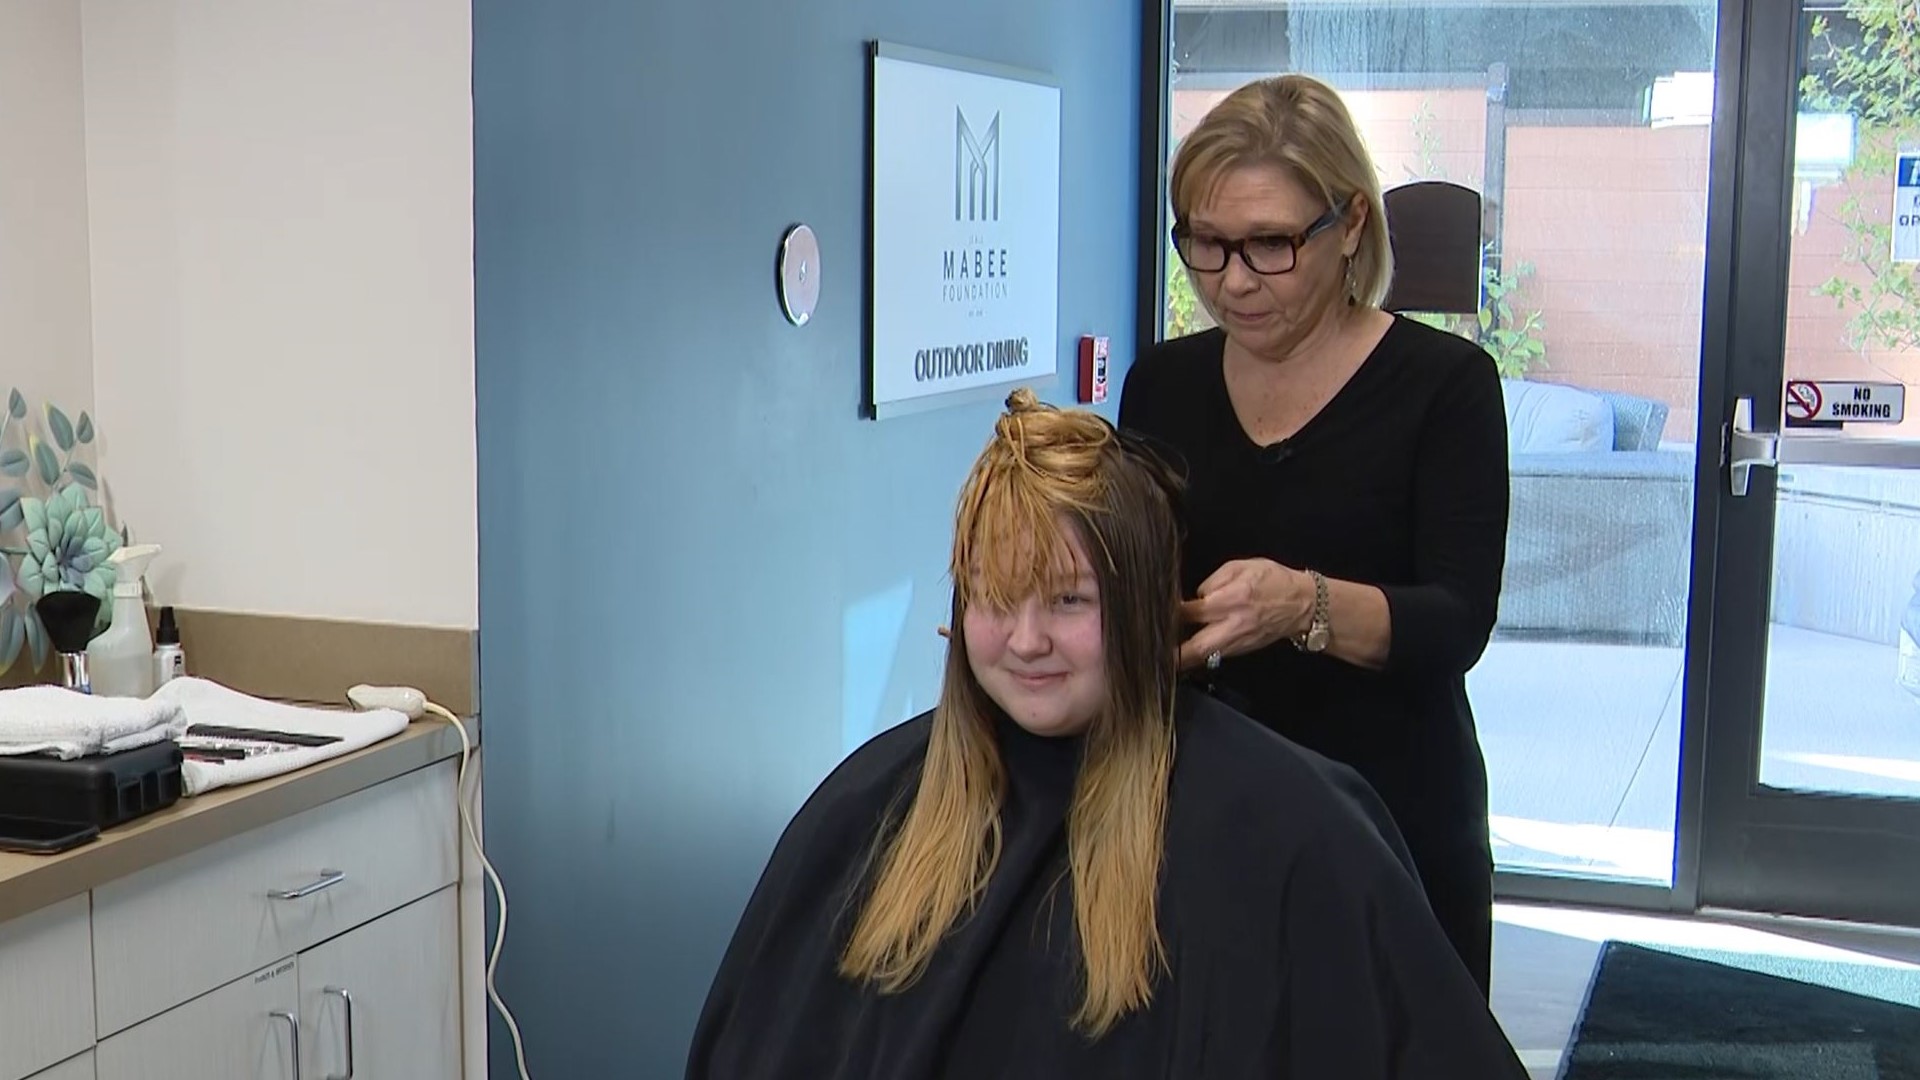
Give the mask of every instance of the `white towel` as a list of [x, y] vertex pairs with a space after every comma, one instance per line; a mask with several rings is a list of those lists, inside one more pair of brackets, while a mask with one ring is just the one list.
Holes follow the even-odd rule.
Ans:
[[180, 736], [187, 725], [180, 706], [173, 701], [88, 695], [56, 686], [36, 685], [0, 691], [0, 755], [48, 753], [63, 759], [128, 750]]
[[355, 711], [291, 705], [253, 697], [205, 679], [190, 677], [173, 679], [156, 691], [151, 700], [177, 707], [188, 724], [253, 729], [301, 735], [337, 736], [340, 741], [317, 747], [295, 747], [236, 760], [213, 762], [189, 759], [183, 763], [183, 786], [186, 795], [197, 795], [213, 789], [256, 781], [296, 770], [361, 749], [405, 730], [410, 720], [404, 713], [389, 709]]

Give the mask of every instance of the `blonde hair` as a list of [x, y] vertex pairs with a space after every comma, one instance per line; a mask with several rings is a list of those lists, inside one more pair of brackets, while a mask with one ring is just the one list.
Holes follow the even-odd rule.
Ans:
[[1328, 205], [1345, 207], [1356, 195], [1363, 197], [1368, 211], [1352, 261], [1354, 301], [1377, 307], [1386, 297], [1393, 270], [1388, 227], [1376, 168], [1342, 99], [1328, 85], [1304, 75], [1290, 74], [1255, 81], [1237, 89], [1213, 107], [1179, 145], [1168, 188], [1175, 220], [1182, 221], [1204, 203], [1227, 173], [1245, 167], [1279, 166]]
[[1145, 1007], [1167, 960], [1156, 917], [1168, 789], [1174, 751], [1172, 713], [1177, 676], [1179, 539], [1173, 502], [1179, 485], [1165, 469], [1092, 412], [1045, 407], [1026, 389], [1015, 391], [960, 494], [950, 568], [953, 577], [952, 636], [920, 784], [896, 829], [877, 840], [874, 878], [840, 962], [842, 975], [873, 982], [887, 993], [901, 992], [918, 980], [946, 934], [973, 909], [998, 863], [1006, 778], [993, 725], [997, 709], [972, 674], [962, 630], [967, 606], [977, 603], [1004, 610], [1056, 581], [1069, 555], [1066, 529], [1080, 536], [1098, 580], [1109, 701], [1087, 730], [1067, 824], [1072, 892], [1086, 987], [1072, 1026], [1096, 1039], [1129, 1012]]

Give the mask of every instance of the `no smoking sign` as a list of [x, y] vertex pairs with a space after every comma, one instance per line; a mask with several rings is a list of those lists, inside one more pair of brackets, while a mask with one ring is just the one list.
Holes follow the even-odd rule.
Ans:
[[1785, 404], [1786, 415], [1790, 420], [1801, 421], [1811, 421], [1819, 414], [1822, 401], [1822, 396], [1818, 384], [1807, 381], [1791, 381], [1786, 385]]
[[1804, 380], [1790, 380], [1785, 387], [1785, 415], [1790, 424], [1841, 424], [1851, 422], [1900, 423], [1904, 416], [1904, 385], [1900, 383], [1871, 383]]

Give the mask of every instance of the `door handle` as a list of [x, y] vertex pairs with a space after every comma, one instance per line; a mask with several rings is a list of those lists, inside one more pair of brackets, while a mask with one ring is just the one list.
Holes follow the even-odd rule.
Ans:
[[1732, 421], [1728, 428], [1726, 452], [1731, 494], [1743, 497], [1748, 493], [1752, 468], [1786, 465], [1818, 465], [1905, 469], [1920, 469], [1920, 442], [1878, 438], [1859, 438], [1829, 435], [1786, 435], [1754, 430], [1752, 398], [1737, 399]]
[[322, 996], [338, 996], [344, 1004], [346, 1070], [345, 1074], [330, 1074], [326, 1080], [353, 1080], [355, 1073], [353, 1023], [353, 1001], [350, 993], [346, 988], [330, 986], [323, 989]]
[[285, 1021], [289, 1027], [291, 1046], [291, 1058], [293, 1066], [293, 1070], [291, 1074], [292, 1080], [299, 1080], [300, 1074], [300, 1055], [299, 1022], [297, 1017], [292, 1012], [275, 1010], [269, 1014], [272, 1018]]

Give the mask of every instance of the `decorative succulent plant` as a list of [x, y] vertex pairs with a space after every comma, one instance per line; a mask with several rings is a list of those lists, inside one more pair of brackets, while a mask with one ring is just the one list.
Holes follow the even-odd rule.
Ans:
[[107, 559], [126, 539], [125, 529], [115, 530], [105, 509], [93, 501], [101, 483], [93, 467], [80, 458], [96, 441], [92, 418], [83, 411], [76, 422], [51, 403], [42, 410], [44, 429], [37, 431], [25, 396], [13, 389], [0, 416], [0, 672], [6, 672], [26, 651], [36, 672], [46, 664], [52, 645], [32, 605], [49, 591], [81, 590], [102, 600], [99, 629], [110, 619], [110, 600], [115, 574]]

